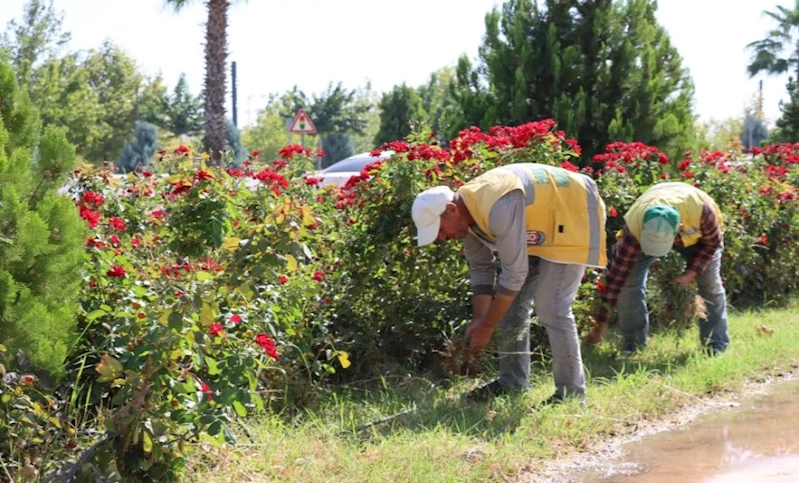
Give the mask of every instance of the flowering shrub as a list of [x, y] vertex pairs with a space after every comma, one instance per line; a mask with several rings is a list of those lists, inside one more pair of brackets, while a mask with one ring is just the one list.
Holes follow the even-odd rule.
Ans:
[[[547, 120], [514, 127], [465, 130], [447, 146], [439, 146], [428, 132], [378, 147], [396, 153], [389, 159], [374, 163], [339, 189], [309, 174], [315, 153], [296, 145], [281, 150], [281, 159], [267, 162], [254, 152], [242, 166], [225, 170], [209, 168], [185, 146], [163, 153], [151, 170], [119, 177], [103, 170], [76, 173], [75, 206], [90, 232], [84, 246], [91, 263], [85, 274], [78, 319], [81, 338], [68, 367], [73, 400], [85, 403], [69, 420], [73, 428], [102, 423], [110, 442], [97, 448], [96, 465], [113, 458], [121, 475], [144, 480], [163, 480], [180, 472], [186, 442], [233, 443], [233, 419], [271, 407], [306, 404], [319, 380], [376, 371], [394, 359], [406, 364], [436, 361], [443, 342], [471, 316], [467, 265], [458, 242], [416, 248], [410, 213], [415, 194], [435, 184], [457, 187], [494, 166], [522, 162], [544, 163], [576, 171], [580, 147]], [[611, 246], [631, 204], [646, 188], [662, 180], [682, 180], [696, 184], [717, 200], [724, 214], [726, 246], [723, 273], [732, 304], [781, 300], [796, 284], [797, 261], [796, 146], [782, 146], [756, 153], [752, 160], [733, 159], [721, 153], [687, 153], [682, 160], [670, 160], [657, 149], [638, 143], [614, 143], [582, 171], [596, 180], [608, 209], [607, 236]], [[653, 273], [653, 325], [683, 327], [697, 314], [668, 304], [679, 297], [670, 281], [681, 260], [668, 256]], [[603, 283], [600, 271], [587, 270], [574, 306], [579, 324], [585, 324]], [[537, 331], [533, 343], [545, 343], [544, 331]]]

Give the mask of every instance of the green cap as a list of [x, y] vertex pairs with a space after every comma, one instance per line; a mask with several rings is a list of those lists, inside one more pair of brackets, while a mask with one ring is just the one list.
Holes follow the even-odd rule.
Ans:
[[680, 224], [680, 217], [679, 213], [675, 208], [665, 205], [656, 205], [649, 208], [645, 211], [640, 243], [644, 254], [655, 257], [665, 256], [670, 251], [673, 246], [674, 240], [678, 233], [678, 228]]

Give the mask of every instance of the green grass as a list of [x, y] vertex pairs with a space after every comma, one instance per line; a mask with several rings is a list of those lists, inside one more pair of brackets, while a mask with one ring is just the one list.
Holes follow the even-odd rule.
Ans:
[[[553, 392], [551, 375], [543, 362], [534, 369], [535, 384], [529, 394], [500, 398], [486, 405], [462, 401], [461, 394], [477, 382], [463, 379], [441, 388], [439, 382], [419, 377], [390, 377], [342, 386], [307, 411], [291, 417], [270, 415], [248, 421], [253, 441], [242, 435], [236, 448], [197, 448], [192, 452], [186, 481], [220, 482], [225, 481], [429, 481], [433, 482], [503, 480], [521, 472], [541, 469], [547, 460], [587, 450], [591, 445], [614, 436], [630, 434], [642, 425], [665, 417], [708, 396], [740, 391], [745, 384], [791, 369], [799, 361], [799, 308], [733, 315], [730, 322], [731, 345], [724, 355], [710, 359], [700, 351], [696, 329], [681, 334], [665, 334], [654, 337], [646, 351], [633, 356], [620, 356], [614, 339], [584, 353], [588, 385], [586, 407], [573, 403], [538, 410], [535, 405]], [[417, 409], [381, 424], [363, 428], [366, 423], [413, 408]], [[757, 329], [758, 325], [773, 330], [772, 334]]]

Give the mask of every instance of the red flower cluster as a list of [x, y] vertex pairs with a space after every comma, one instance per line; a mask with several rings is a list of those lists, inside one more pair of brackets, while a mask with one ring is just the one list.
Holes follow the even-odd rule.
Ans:
[[579, 172], [579, 167], [568, 161], [565, 161], [561, 163], [561, 168], [574, 172]]
[[174, 263], [170, 266], [165, 265], [160, 268], [162, 275], [168, 278], [177, 278], [182, 275], [181, 271], [185, 272], [186, 274], [194, 272], [196, 268], [194, 264], [187, 262], [182, 262], [178, 263]]
[[763, 148], [752, 147], [752, 154], [757, 155], [762, 155], [765, 160], [771, 164], [799, 164], [799, 143], [782, 143], [768, 146]]
[[264, 333], [261, 333], [256, 336], [255, 341], [267, 354], [275, 360], [279, 360], [279, 355], [276, 349], [275, 343], [273, 339], [268, 335]]
[[598, 154], [593, 157], [593, 163], [609, 164], [613, 160], [614, 166], [619, 162], [627, 164], [633, 163], [637, 160], [655, 160], [662, 165], [668, 165], [669, 161], [668, 157], [655, 147], [639, 142], [627, 143], [619, 141], [607, 145], [606, 149], [606, 153]]
[[282, 159], [288, 160], [293, 159], [294, 155], [301, 154], [305, 156], [311, 156], [311, 150], [296, 144], [295, 144], [285, 146], [279, 150], [279, 154]]
[[107, 271], [107, 276], [113, 278], [124, 278], [126, 274], [125, 270], [122, 266], [118, 265], [112, 265], [111, 269]]
[[321, 282], [322, 281], [324, 277], [324, 273], [322, 271], [318, 270], [314, 272], [313, 277], [317, 282]]
[[209, 334], [213, 337], [219, 337], [223, 332], [223, 328], [222, 324], [218, 323], [214, 323], [210, 324], [209, 330]]
[[86, 191], [83, 195], [81, 199], [82, 204], [90, 207], [97, 208], [104, 203], [104, 198], [101, 194], [91, 191]]
[[191, 180], [186, 179], [186, 180], [169, 181], [169, 184], [174, 188], [165, 196], [169, 199], [173, 199], [178, 196], [190, 191], [193, 185]]
[[103, 204], [104, 200], [103, 196], [101, 194], [90, 191], [86, 191], [83, 195], [80, 200], [76, 201], [79, 209], [79, 216], [86, 221], [90, 228], [96, 228], [102, 217], [100, 213], [96, 211], [99, 206]]
[[197, 181], [211, 180], [214, 179], [214, 175], [204, 170], [199, 170], [195, 173], [194, 178], [194, 180]]
[[256, 179], [270, 187], [271, 191], [277, 195], [281, 195], [281, 188], [283, 189], [288, 188], [289, 184], [285, 177], [281, 175], [274, 170], [267, 168], [253, 175], [252, 178]]
[[109, 225], [113, 228], [118, 231], [123, 231], [126, 229], [126, 225], [125, 221], [121, 218], [117, 217], [113, 217], [109, 219]]
[[179, 146], [175, 148], [174, 152], [177, 154], [182, 154], [188, 156], [190, 152], [189, 148], [187, 146], [183, 145], [179, 145]]
[[370, 152], [370, 156], [380, 156], [383, 151], [390, 150], [396, 153], [405, 153], [410, 151], [410, 145], [404, 141], [399, 140], [386, 143], [384, 143], [381, 147], [374, 149]]

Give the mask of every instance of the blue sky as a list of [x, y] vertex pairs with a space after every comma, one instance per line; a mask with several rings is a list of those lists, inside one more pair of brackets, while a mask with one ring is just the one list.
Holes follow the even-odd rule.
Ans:
[[[239, 125], [249, 124], [269, 93], [286, 91], [296, 84], [307, 93], [322, 92], [330, 81], [341, 81], [346, 88], [362, 87], [368, 79], [376, 91], [384, 91], [401, 82], [416, 86], [426, 81], [430, 73], [446, 65], [453, 65], [462, 53], [475, 58], [484, 33], [484, 15], [500, 0], [406, 0], [402, 2], [379, 0], [234, 0], [230, 18], [229, 59], [238, 63]], [[785, 84], [788, 78], [759, 76], [751, 80], [745, 70], [750, 57], [745, 44], [763, 38], [772, 25], [762, 10], [793, 3], [789, 0], [659, 0], [658, 19], [671, 36], [696, 84], [695, 111], [703, 120], [739, 117], [763, 79], [766, 115], [771, 123], [779, 116], [778, 101], [786, 97]], [[191, 89], [199, 93], [204, 75], [203, 48], [205, 10], [200, 0], [177, 15], [160, 0], [55, 0], [55, 8], [65, 13], [65, 29], [72, 33], [71, 50], [95, 48], [106, 38], [123, 48], [147, 74], [162, 73], [171, 89], [181, 72], [186, 72]], [[26, 0], [1, 0], [0, 29], [11, 19], [20, 17]]]

